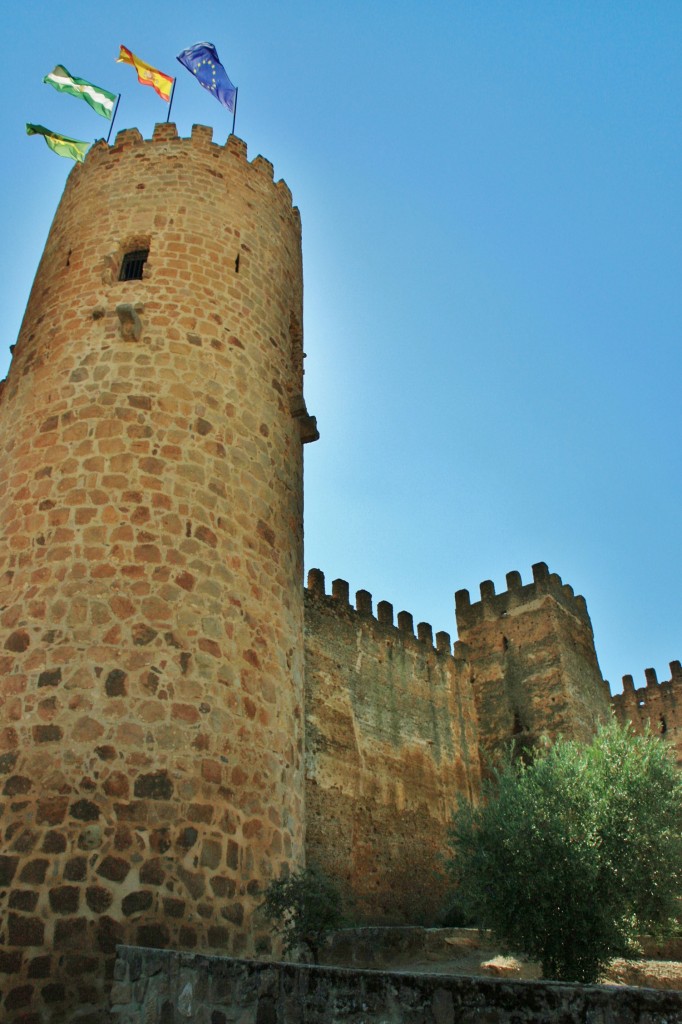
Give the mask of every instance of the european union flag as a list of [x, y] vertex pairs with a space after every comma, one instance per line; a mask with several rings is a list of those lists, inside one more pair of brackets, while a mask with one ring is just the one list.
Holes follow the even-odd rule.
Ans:
[[213, 43], [203, 42], [193, 45], [180, 53], [177, 58], [196, 78], [199, 83], [210, 92], [229, 110], [234, 113], [236, 91], [219, 59]]

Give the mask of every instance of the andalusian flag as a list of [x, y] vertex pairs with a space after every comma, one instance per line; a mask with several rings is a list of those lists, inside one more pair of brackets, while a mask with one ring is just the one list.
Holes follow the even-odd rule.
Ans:
[[129, 64], [134, 67], [137, 73], [139, 83], [143, 85], [150, 85], [163, 100], [170, 102], [174, 80], [174, 78], [165, 74], [149, 65], [140, 59], [121, 44], [117, 61]]
[[57, 90], [85, 100], [97, 113], [106, 118], [111, 120], [116, 100], [116, 94], [107, 91], [85, 80], [72, 76], [64, 66], [58, 64], [42, 81], [53, 86]]
[[50, 148], [56, 153], [61, 156], [67, 157], [79, 162], [83, 161], [91, 143], [66, 136], [47, 129], [43, 126], [27, 123], [26, 130], [28, 135], [42, 135]]

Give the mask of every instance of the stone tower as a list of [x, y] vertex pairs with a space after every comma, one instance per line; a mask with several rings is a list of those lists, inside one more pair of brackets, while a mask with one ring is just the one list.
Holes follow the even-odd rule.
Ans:
[[519, 572], [507, 573], [507, 591], [496, 595], [492, 580], [480, 584], [481, 601], [472, 603], [467, 589], [456, 592], [456, 613], [459, 636], [469, 651], [484, 770], [497, 753], [514, 743], [520, 748], [533, 744], [541, 735], [555, 740], [559, 735], [586, 742], [594, 735], [596, 723], [610, 716], [609, 685], [603, 681], [595, 652], [593, 632], [585, 601], [543, 563], [533, 565], [533, 582], [524, 586]]
[[163, 124], [145, 142], [137, 130], [121, 131], [112, 147], [99, 142], [70, 176], [50, 232], [0, 402], [0, 786], [3, 808], [0, 857], [0, 936], [5, 974], [3, 1020], [30, 1007], [40, 1020], [81, 1017], [103, 1000], [110, 957], [117, 942], [238, 953], [268, 949], [254, 914], [262, 881], [301, 861], [303, 846], [302, 770], [303, 616], [302, 561], [302, 442], [318, 436], [302, 397], [302, 279], [299, 217], [286, 184], [273, 181], [272, 164], [260, 157], [248, 164], [245, 145], [233, 136], [220, 148], [208, 128], [194, 127], [191, 139], [178, 138], [174, 124]]

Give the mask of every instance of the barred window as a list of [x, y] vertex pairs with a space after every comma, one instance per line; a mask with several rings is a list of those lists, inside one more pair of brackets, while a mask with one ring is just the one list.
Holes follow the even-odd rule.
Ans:
[[125, 254], [122, 261], [119, 277], [119, 281], [141, 280], [143, 277], [143, 269], [149, 253], [149, 249], [140, 249]]

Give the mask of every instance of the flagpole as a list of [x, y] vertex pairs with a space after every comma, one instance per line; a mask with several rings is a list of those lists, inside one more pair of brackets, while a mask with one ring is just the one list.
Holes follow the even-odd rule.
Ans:
[[232, 134], [235, 135], [235, 129], [236, 115], [238, 95], [238, 86], [235, 89], [235, 100], [234, 104], [233, 117]]
[[113, 126], [117, 112], [121, 94], [119, 93], [117, 96], [117, 98], [112, 117], [109, 132], [106, 141], [108, 145], [110, 139]]
[[170, 97], [169, 104], [168, 112], [166, 121], [168, 124], [170, 117], [171, 109], [174, 95], [175, 87], [177, 79], [175, 77], [173, 80], [173, 84]]

